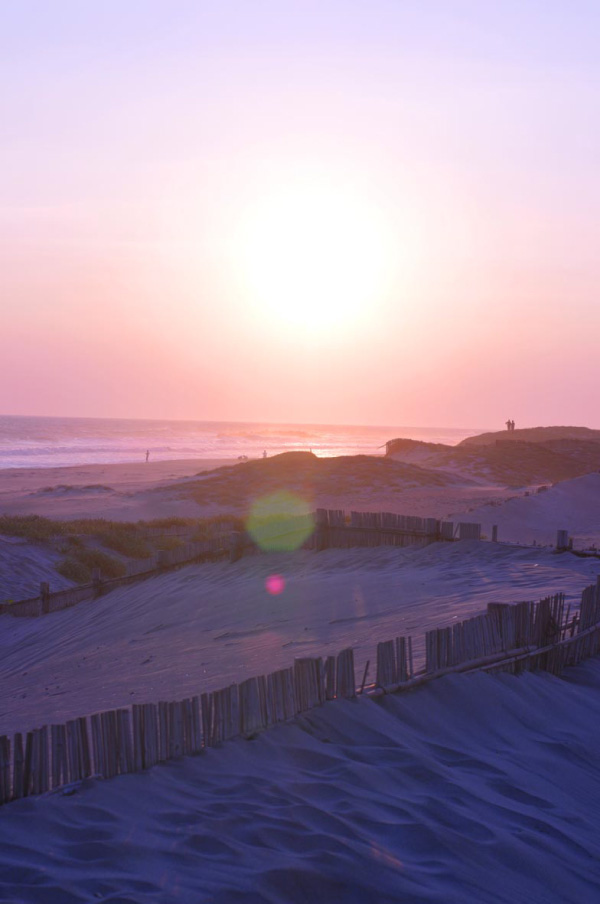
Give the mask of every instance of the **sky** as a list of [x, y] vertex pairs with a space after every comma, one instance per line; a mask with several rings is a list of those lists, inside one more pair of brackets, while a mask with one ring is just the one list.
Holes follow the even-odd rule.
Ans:
[[599, 327], [600, 119], [598, 115], [600, 6], [594, 1], [496, 0], [236, 0], [142, 0], [0, 0], [0, 414], [463, 426], [495, 423], [600, 425], [597, 394], [600, 383]]

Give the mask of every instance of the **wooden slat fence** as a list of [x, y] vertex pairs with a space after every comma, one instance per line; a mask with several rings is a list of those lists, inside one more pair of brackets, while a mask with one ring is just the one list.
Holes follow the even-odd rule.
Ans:
[[[386, 512], [361, 512], [318, 509], [314, 516], [315, 529], [303, 544], [304, 548], [318, 551], [330, 548], [424, 545], [438, 541], [453, 541], [457, 532], [460, 539], [480, 539], [481, 525], [461, 522], [455, 529], [453, 522], [442, 522], [436, 519], [402, 515]], [[232, 531], [200, 541], [190, 542], [172, 550], [160, 551], [145, 559], [129, 560], [126, 564], [126, 575], [118, 578], [97, 580], [88, 584], [50, 593], [47, 584], [38, 597], [0, 605], [0, 613], [24, 617], [36, 617], [67, 608], [136, 581], [157, 575], [163, 570], [198, 561], [227, 557], [233, 562], [248, 554], [259, 553], [260, 549], [247, 532]], [[148, 537], [171, 532], [175, 536], [182, 536], [190, 530], [175, 525], [172, 529], [139, 529]], [[286, 518], [286, 531], [293, 534], [294, 518]], [[303, 516], [298, 518], [299, 523], [306, 523]]]
[[171, 759], [194, 754], [238, 736], [248, 738], [276, 723], [288, 720], [335, 697], [351, 697], [355, 695], [353, 650], [346, 650], [338, 656], [338, 680], [327, 670], [321, 658], [303, 658], [296, 660], [293, 668], [280, 670], [266, 676], [258, 676], [213, 692], [173, 702], [134, 704], [130, 709], [122, 708], [72, 720], [60, 725], [45, 726], [28, 732], [24, 738], [20, 732], [13, 737], [0, 736], [0, 804], [20, 798], [39, 794], [94, 776], [106, 778], [144, 770]]
[[[347, 648], [335, 656], [297, 658], [293, 667], [249, 679], [206, 694], [177, 701], [139, 704], [69, 720], [64, 724], [44, 726], [10, 737], [0, 735], [0, 804], [49, 791], [94, 775], [106, 778], [141, 771], [180, 756], [197, 754], [236, 737], [250, 738], [272, 725], [292, 719], [331, 700], [356, 697], [357, 691], [353, 648]], [[376, 682], [364, 690], [371, 695], [411, 689], [450, 672], [542, 669], [559, 675], [563, 669], [600, 652], [600, 580], [583, 590], [579, 611], [571, 616], [563, 594], [514, 605], [490, 603], [485, 614], [426, 633], [426, 658], [424, 670], [416, 674], [413, 670], [411, 637], [399, 637], [376, 644]]]
[[[386, 512], [351, 512], [347, 514], [342, 510], [317, 509], [315, 516], [316, 532], [307, 544], [321, 550], [328, 547], [343, 548], [361, 546], [372, 547], [386, 545], [396, 546], [421, 545], [443, 540], [454, 540], [454, 524], [436, 519], [402, 515]], [[462, 527], [472, 529], [469, 537], [480, 537], [481, 525], [467, 525]]]
[[431, 673], [482, 657], [530, 646], [541, 647], [561, 640], [566, 630], [564, 619], [565, 599], [563, 593], [536, 602], [524, 602], [514, 605], [495, 603], [489, 603], [487, 613], [463, 621], [452, 626], [426, 632], [425, 652], [426, 656], [425, 673]]
[[0, 614], [9, 614], [21, 617], [35, 617], [68, 608], [86, 600], [93, 599], [112, 590], [135, 582], [141, 579], [155, 576], [167, 569], [202, 560], [211, 560], [228, 556], [230, 551], [230, 537], [212, 537], [205, 540], [182, 545], [172, 550], [160, 551], [149, 558], [129, 561], [126, 566], [127, 574], [120, 578], [98, 580], [87, 584], [50, 593], [44, 591], [37, 597], [12, 603], [0, 604]]

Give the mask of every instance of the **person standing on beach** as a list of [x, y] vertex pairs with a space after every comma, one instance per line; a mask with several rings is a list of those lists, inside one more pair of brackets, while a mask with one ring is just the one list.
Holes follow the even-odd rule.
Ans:
[[146, 464], [149, 460], [149, 450], [147, 450], [146, 453], [146, 460], [145, 458]]

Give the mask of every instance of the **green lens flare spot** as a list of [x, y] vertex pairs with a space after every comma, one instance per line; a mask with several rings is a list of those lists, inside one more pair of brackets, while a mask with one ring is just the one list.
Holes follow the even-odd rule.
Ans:
[[257, 499], [252, 506], [246, 522], [246, 528], [254, 541], [263, 551], [292, 551], [298, 549], [312, 533], [315, 526], [313, 514], [308, 503], [298, 496], [286, 491], [282, 491]]

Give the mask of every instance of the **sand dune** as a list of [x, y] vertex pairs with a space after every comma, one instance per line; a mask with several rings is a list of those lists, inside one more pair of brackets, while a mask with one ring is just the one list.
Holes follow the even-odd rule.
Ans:
[[[34, 620], [0, 616], [0, 725], [5, 733], [137, 702], [178, 699], [291, 665], [295, 656], [332, 654], [349, 645], [356, 650], [357, 674], [369, 658], [373, 677], [376, 642], [403, 634], [414, 635], [416, 662], [423, 654], [423, 632], [483, 611], [490, 600], [513, 602], [563, 591], [577, 603], [583, 586], [595, 580], [599, 562], [546, 551], [474, 542], [416, 547], [336, 550], [250, 556], [235, 564], [219, 563], [190, 566]], [[282, 574], [287, 585], [278, 597], [267, 593], [265, 583], [270, 574]]]
[[[15, 802], [0, 809], [0, 901], [254, 902], [259, 901], [597, 901], [600, 885], [600, 772], [598, 768], [600, 663], [591, 662], [559, 680], [548, 675], [447, 677], [412, 695], [329, 704], [292, 724], [278, 726], [249, 742], [238, 740], [206, 754], [110, 781], [89, 780], [71, 793]], [[482, 612], [489, 601], [514, 602], [563, 591], [573, 605], [598, 572], [598, 561], [543, 549], [473, 541], [424, 547], [355, 549], [250, 556], [237, 562], [189, 566], [36, 620], [0, 616], [0, 728], [4, 734], [136, 702], [177, 699], [290, 665], [296, 655], [327, 655], [352, 645], [359, 675], [367, 659], [373, 664], [376, 641], [412, 633], [418, 667], [424, 631]], [[465, 476], [449, 462], [440, 470], [381, 459], [316, 460], [305, 455], [254, 462], [197, 474], [196, 463], [162, 463], [153, 475], [144, 465], [91, 467], [0, 477], [0, 511], [41, 512], [56, 518], [95, 514], [131, 519], [232, 510], [242, 512], [250, 499], [281, 486], [297, 490], [317, 505], [393, 511], [442, 517], [450, 513], [500, 528], [501, 540], [554, 542], [556, 529], [596, 532], [600, 474], [590, 474], [505, 503], [506, 488], [481, 474]], [[45, 579], [54, 566], [48, 548], [0, 537], [0, 573], [11, 576], [15, 587]], [[269, 595], [265, 581], [275, 573], [285, 578], [283, 594]]]
[[0, 514], [36, 514], [57, 519], [70, 519], [82, 517], [128, 520], [148, 519], [176, 514], [185, 515], [180, 504], [178, 512], [174, 513], [172, 505], [164, 511], [156, 497], [147, 498], [147, 492], [158, 485], [165, 486], [197, 474], [203, 470], [211, 470], [225, 464], [233, 464], [232, 460], [190, 459], [135, 463], [67, 466], [58, 468], [24, 468], [0, 469]]
[[204, 460], [188, 460], [120, 465], [93, 465], [54, 469], [0, 469], [0, 514], [35, 514], [55, 519], [72, 519], [82, 517], [132, 521], [174, 516], [201, 517], [223, 514], [243, 515], [257, 495], [283, 488], [300, 494], [312, 507], [358, 509], [364, 511], [388, 510], [428, 517], [439, 517], [452, 509], [479, 505], [490, 500], [504, 499], [507, 494], [504, 487], [450, 473], [437, 472], [380, 457], [359, 456], [318, 459], [309, 453], [290, 454], [242, 463]]
[[512, 431], [506, 431], [488, 432], [465, 438], [457, 445], [461, 447], [495, 445], [498, 440], [507, 440], [511, 442], [544, 443], [557, 440], [580, 440], [600, 443], [600, 430], [579, 426], [540, 426], [529, 428], [519, 428]]
[[244, 515], [255, 498], [283, 488], [301, 495], [311, 507], [355, 509], [365, 511], [385, 510], [413, 515], [440, 518], [507, 499], [518, 488], [529, 488], [569, 479], [600, 470], [600, 443], [578, 438], [560, 438], [537, 442], [508, 442], [497, 445], [447, 447], [406, 440], [393, 456], [345, 456], [320, 459], [308, 452], [286, 453], [266, 459], [229, 463], [195, 460], [117, 465], [78, 466], [58, 469], [13, 469], [0, 471], [0, 514], [37, 514], [57, 519], [96, 517], [132, 521], [170, 516], [203, 517], [222, 513]]
[[410, 464], [417, 464], [425, 470], [445, 474], [451, 474], [464, 480], [515, 488], [557, 482], [600, 470], [600, 442], [576, 438], [555, 438], [542, 442], [513, 440], [509, 434], [509, 439], [498, 440], [494, 442], [461, 444], [454, 447], [408, 440], [398, 441], [390, 458]]
[[56, 551], [44, 545], [29, 543], [23, 539], [0, 535], [0, 601], [20, 600], [35, 596], [39, 593], [40, 582], [51, 580], [53, 591], [73, 586], [72, 582], [68, 581], [54, 570], [61, 557]]
[[344, 456], [320, 459], [308, 452], [280, 454], [265, 460], [256, 460], [203, 473], [196, 481], [191, 479], [164, 488], [157, 487], [147, 495], [163, 505], [176, 499], [188, 508], [194, 502], [198, 513], [212, 514], [220, 510], [243, 515], [255, 499], [282, 489], [300, 495], [311, 507], [355, 509], [365, 511], [385, 510], [437, 517], [452, 504], [478, 504], [507, 495], [504, 488], [488, 485], [464, 475], [442, 470], [431, 469], [381, 456]]
[[539, 492], [526, 496], [520, 495], [500, 504], [477, 507], [470, 512], [469, 518], [482, 524], [484, 532], [491, 536], [491, 525], [498, 524], [500, 539], [521, 543], [555, 544], [557, 529], [567, 529], [574, 540], [575, 547], [581, 549], [594, 545], [600, 548], [600, 473], [596, 472], [558, 483]]
[[67, 797], [60, 793], [16, 802], [0, 810], [0, 898], [4, 901], [209, 902], [597, 902], [600, 889], [600, 774], [597, 752], [600, 741], [600, 663], [596, 660], [568, 672], [565, 680], [545, 674], [450, 676], [410, 695], [327, 704], [291, 724], [279, 725], [251, 741], [236, 740], [208, 753], [105, 782], [89, 780]]

